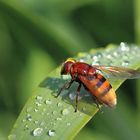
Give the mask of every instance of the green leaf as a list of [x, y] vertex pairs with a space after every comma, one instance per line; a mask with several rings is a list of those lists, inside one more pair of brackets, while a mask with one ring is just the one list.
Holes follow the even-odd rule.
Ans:
[[[48, 76], [44, 81], [40, 83], [39, 87], [34, 91], [34, 93], [27, 102], [21, 113], [18, 118], [8, 138], [11, 140], [14, 139], [20, 139], [25, 140], [29, 139], [31, 140], [35, 138], [42, 140], [49, 139], [49, 138], [53, 140], [60, 139], [66, 140], [75, 138], [74, 137], [90, 119], [95, 115], [98, 110], [92, 100], [91, 96], [84, 89], [82, 89], [78, 105], [78, 110], [76, 113], [74, 112], [75, 104], [74, 96], [77, 85], [77, 83], [73, 84], [71, 88], [68, 90], [63, 91], [59, 98], [55, 98], [54, 96], [67, 80], [71, 77], [67, 76], [60, 78], [60, 66]], [[96, 50], [92, 50], [88, 53], [79, 53], [76, 59], [82, 61], [84, 61], [90, 64], [95, 65], [99, 64], [104, 65], [110, 66], [110, 65], [127, 67], [131, 68], [136, 69], [140, 66], [140, 48], [134, 45], [128, 45], [124, 43], [121, 43], [120, 46], [110, 45], [105, 49]], [[124, 80], [120, 79], [117, 80], [109, 78], [110, 81], [114, 89], [117, 89]]]

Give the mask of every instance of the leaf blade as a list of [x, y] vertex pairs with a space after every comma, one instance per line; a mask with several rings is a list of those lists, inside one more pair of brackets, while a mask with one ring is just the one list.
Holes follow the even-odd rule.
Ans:
[[[9, 134], [9, 139], [11, 139], [11, 135], [16, 135], [16, 139], [34, 139], [34, 138], [43, 140], [44, 139], [73, 139], [75, 136], [90, 119], [95, 115], [98, 110], [92, 100], [88, 93], [82, 88], [81, 95], [82, 99], [80, 99], [78, 106], [78, 112], [74, 113], [75, 101], [71, 96], [75, 94], [74, 92], [78, 84], [74, 83], [69, 91], [65, 90], [60, 97], [56, 98], [53, 96], [57, 94], [59, 88], [67, 81], [71, 78], [69, 76], [63, 77], [66, 79], [60, 79], [59, 72], [61, 68], [58, 68], [50, 74], [40, 85], [36, 90], [34, 94], [28, 101], [21, 113], [10, 135]], [[109, 45], [106, 49], [100, 50], [93, 50], [88, 53], [80, 53], [77, 59], [88, 63], [92, 65], [98, 64], [110, 65], [112, 64], [118, 66], [127, 65], [124, 67], [128, 67], [136, 69], [140, 66], [140, 50], [137, 46], [133, 46], [125, 44], [122, 44], [118, 47], [113, 45]], [[118, 88], [124, 80], [117, 79], [119, 80], [109, 79], [114, 89]], [[40, 130], [36, 137], [35, 133], [38, 129]], [[121, 58], [120, 60], [117, 58]], [[126, 61], [127, 58], [127, 63]]]

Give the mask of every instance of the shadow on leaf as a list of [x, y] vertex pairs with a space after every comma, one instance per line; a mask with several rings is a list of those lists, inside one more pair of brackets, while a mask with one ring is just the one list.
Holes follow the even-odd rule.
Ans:
[[[93, 110], [97, 110], [98, 112], [98, 109], [92, 98], [92, 96], [89, 92], [85, 90], [83, 86], [82, 87], [79, 95], [78, 102], [78, 111], [79, 111], [88, 115], [91, 116], [93, 115]], [[52, 92], [52, 97], [53, 95], [55, 99], [57, 97], [55, 97], [60, 89], [68, 80], [66, 80], [58, 78], [51, 78], [49, 77], [47, 78], [40, 83], [39, 87], [43, 88], [47, 88], [51, 90]], [[74, 82], [71, 87], [67, 90], [68, 89], [63, 90], [60, 95], [61, 96], [63, 101], [73, 106], [73, 112], [75, 109], [75, 104], [76, 90], [78, 86], [78, 83], [76, 82]]]

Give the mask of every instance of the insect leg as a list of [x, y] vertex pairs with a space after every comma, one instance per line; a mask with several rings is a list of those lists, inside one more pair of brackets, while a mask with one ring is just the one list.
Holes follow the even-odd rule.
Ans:
[[78, 98], [80, 91], [81, 87], [81, 83], [80, 82], [76, 92], [76, 101], [75, 112], [77, 112], [78, 102]]
[[56, 96], [55, 95], [56, 98], [61, 94], [62, 90], [70, 88], [70, 87], [74, 81], [73, 79], [70, 81], [65, 83], [61, 88]]
[[101, 109], [99, 105], [99, 103], [96, 97], [94, 96], [92, 96], [93, 99], [98, 109], [101, 110]]

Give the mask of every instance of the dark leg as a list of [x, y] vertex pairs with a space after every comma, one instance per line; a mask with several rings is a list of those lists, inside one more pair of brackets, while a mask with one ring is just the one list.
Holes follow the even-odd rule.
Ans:
[[76, 92], [76, 101], [75, 112], [77, 112], [78, 102], [78, 98], [80, 91], [81, 87], [81, 83], [80, 82]]
[[70, 88], [70, 87], [74, 81], [73, 78], [72, 80], [64, 84], [63, 87], [62, 86], [58, 93], [55, 97], [57, 98], [60, 94], [62, 91], [62, 90]]
[[98, 109], [101, 110], [101, 109], [99, 105], [99, 103], [96, 97], [94, 96], [92, 96], [93, 99]]

